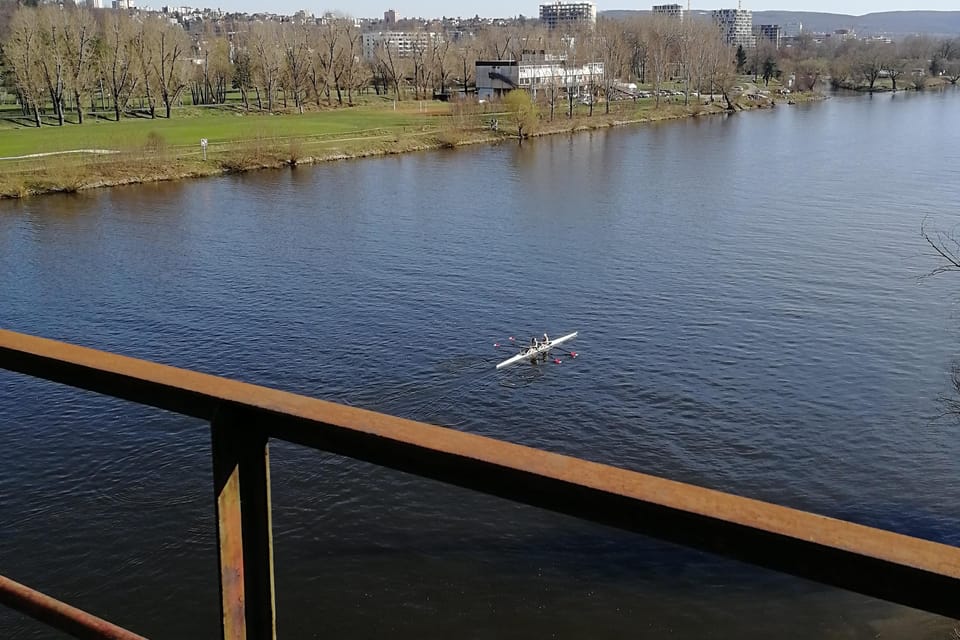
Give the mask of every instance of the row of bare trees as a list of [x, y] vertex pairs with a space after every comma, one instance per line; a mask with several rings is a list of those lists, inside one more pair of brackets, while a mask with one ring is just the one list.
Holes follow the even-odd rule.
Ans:
[[49, 105], [60, 125], [64, 124], [67, 109], [75, 111], [78, 122], [82, 122], [86, 107], [94, 108], [92, 95], [99, 95], [102, 109], [109, 97], [117, 121], [135, 96], [154, 117], [158, 104], [162, 104], [169, 118], [174, 104], [186, 86], [184, 70], [190, 51], [190, 40], [180, 27], [157, 16], [147, 16], [135, 21], [122, 12], [99, 12], [95, 15], [84, 8], [43, 5], [39, 7], [22, 7], [12, 15], [2, 47], [7, 69], [25, 114], [31, 114], [37, 127], [42, 124], [41, 114]]
[[[167, 118], [186, 92], [195, 104], [225, 104], [230, 90], [238, 90], [243, 107], [271, 111], [279, 108], [303, 111], [307, 105], [351, 105], [357, 93], [369, 91], [425, 99], [471, 85], [476, 59], [520, 59], [525, 52], [545, 52], [563, 57], [571, 68], [602, 61], [604, 73], [589, 76], [587, 90], [592, 97], [605, 97], [607, 111], [612, 99], [623, 96], [630, 80], [651, 88], [658, 105], [665, 86], [684, 88], [684, 102], [696, 94], [720, 95], [732, 108], [731, 93], [738, 72], [751, 72], [769, 82], [775, 75], [788, 73], [800, 90], [813, 90], [825, 76], [838, 86], [852, 86], [860, 82], [872, 89], [880, 77], [890, 78], [894, 86], [918, 75], [944, 75], [954, 84], [960, 77], [960, 39], [934, 40], [917, 36], [898, 43], [864, 42], [815, 43], [809, 36], [780, 51], [762, 42], [740, 61], [711, 22], [692, 19], [680, 21], [660, 16], [645, 16], [624, 20], [600, 19], [595, 27], [572, 31], [548, 30], [537, 23], [491, 26], [461, 37], [425, 32], [417, 33], [403, 50], [385, 40], [365, 52], [362, 32], [348, 19], [327, 19], [321, 24], [290, 22], [257, 22], [238, 25], [228, 37], [211, 32], [190, 36], [178, 24], [157, 14], [91, 10], [69, 4], [18, 8], [6, 22], [2, 44], [6, 84], [15, 90], [24, 111], [40, 127], [42, 115], [52, 113], [61, 126], [70, 111], [80, 123], [88, 111], [112, 112], [115, 120], [134, 107], [154, 118], [161, 105]], [[553, 114], [557, 100], [566, 96], [572, 114], [571, 87], [547, 84], [537, 88]]]
[[871, 40], [848, 40], [815, 42], [811, 36], [803, 35], [793, 46], [777, 51], [779, 70], [795, 75], [798, 89], [804, 90], [813, 89], [821, 79], [827, 78], [835, 88], [864, 88], [871, 91], [876, 89], [881, 78], [889, 79], [892, 89], [897, 90], [909, 84], [913, 89], [922, 89], [934, 78], [942, 78], [955, 85], [960, 79], [960, 38], [946, 38], [938, 39], [925, 36], [913, 36], [894, 42]]

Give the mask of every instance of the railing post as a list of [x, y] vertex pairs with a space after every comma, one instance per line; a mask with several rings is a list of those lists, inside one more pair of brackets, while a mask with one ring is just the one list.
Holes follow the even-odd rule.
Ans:
[[232, 409], [218, 411], [211, 424], [213, 465], [219, 551], [222, 633], [223, 640], [272, 640], [276, 638], [274, 579], [268, 441], [267, 434], [249, 419], [244, 421], [242, 412]]

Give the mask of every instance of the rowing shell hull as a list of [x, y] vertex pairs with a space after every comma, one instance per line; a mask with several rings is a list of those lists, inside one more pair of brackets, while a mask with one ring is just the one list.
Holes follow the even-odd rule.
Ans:
[[529, 359], [544, 354], [554, 347], [560, 344], [576, 337], [578, 332], [573, 333], [554, 339], [547, 343], [535, 349], [528, 348], [516, 355], [496, 365], [496, 369], [500, 369], [509, 366], [525, 359]]

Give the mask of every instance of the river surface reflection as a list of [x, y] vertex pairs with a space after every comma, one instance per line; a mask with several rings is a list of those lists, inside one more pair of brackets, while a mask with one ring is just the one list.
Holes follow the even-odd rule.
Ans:
[[[956, 92], [835, 99], [819, 104], [484, 147], [0, 203], [0, 326], [267, 385], [565, 453], [960, 545], [960, 443], [956, 421], [940, 417], [958, 352], [957, 277], [918, 278], [934, 266], [918, 233], [924, 217], [946, 228], [956, 220], [960, 180], [960, 139]], [[951, 625], [943, 619], [278, 442], [272, 448], [279, 630], [282, 637], [650, 638], [947, 638]], [[208, 431], [195, 421], [1, 372], [0, 572], [154, 638], [208, 638], [217, 632], [218, 610]], [[557, 366], [494, 371], [497, 339], [577, 330], [580, 359]], [[24, 639], [50, 636], [16, 614], [0, 609], [0, 636]]]

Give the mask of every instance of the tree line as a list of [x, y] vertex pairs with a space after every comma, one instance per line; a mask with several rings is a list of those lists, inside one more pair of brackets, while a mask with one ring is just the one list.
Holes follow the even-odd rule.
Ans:
[[[402, 98], [427, 99], [463, 90], [474, 83], [474, 64], [477, 59], [518, 60], [529, 50], [562, 55], [570, 67], [602, 61], [604, 74], [587, 78], [585, 90], [592, 96], [603, 97], [608, 111], [612, 99], [627, 97], [626, 83], [634, 81], [650, 88], [658, 105], [666, 85], [683, 87], [684, 103], [697, 94], [718, 95], [732, 108], [731, 92], [739, 73], [752, 73], [766, 82], [789, 73], [799, 90], [814, 90], [824, 77], [837, 86], [856, 86], [861, 81], [872, 90], [880, 76], [922, 87], [917, 69], [957, 82], [960, 77], [960, 40], [914, 37], [895, 44], [851, 41], [819, 44], [807, 35], [779, 50], [764, 40], [748, 52], [728, 46], [712, 22], [650, 15], [621, 20], [600, 18], [594, 27], [550, 31], [536, 21], [522, 21], [506, 26], [490, 26], [460, 37], [422, 30], [403, 51], [383, 40], [365, 53], [361, 30], [348, 18], [326, 18], [319, 24], [312, 21], [230, 23], [189, 35], [177, 22], [159, 14], [89, 9], [68, 4], [18, 7], [0, 27], [4, 83], [15, 92], [23, 112], [39, 127], [50, 113], [61, 126], [71, 118], [80, 124], [89, 112], [110, 113], [116, 121], [133, 111], [157, 118], [159, 108], [167, 118], [186, 96], [197, 105], [225, 105], [230, 91], [238, 92], [243, 109], [304, 111], [307, 106], [350, 105], [358, 93], [372, 92]], [[548, 82], [537, 88], [537, 99], [548, 106], [551, 119], [559, 100], [566, 99], [569, 116], [574, 108], [571, 87]]]

